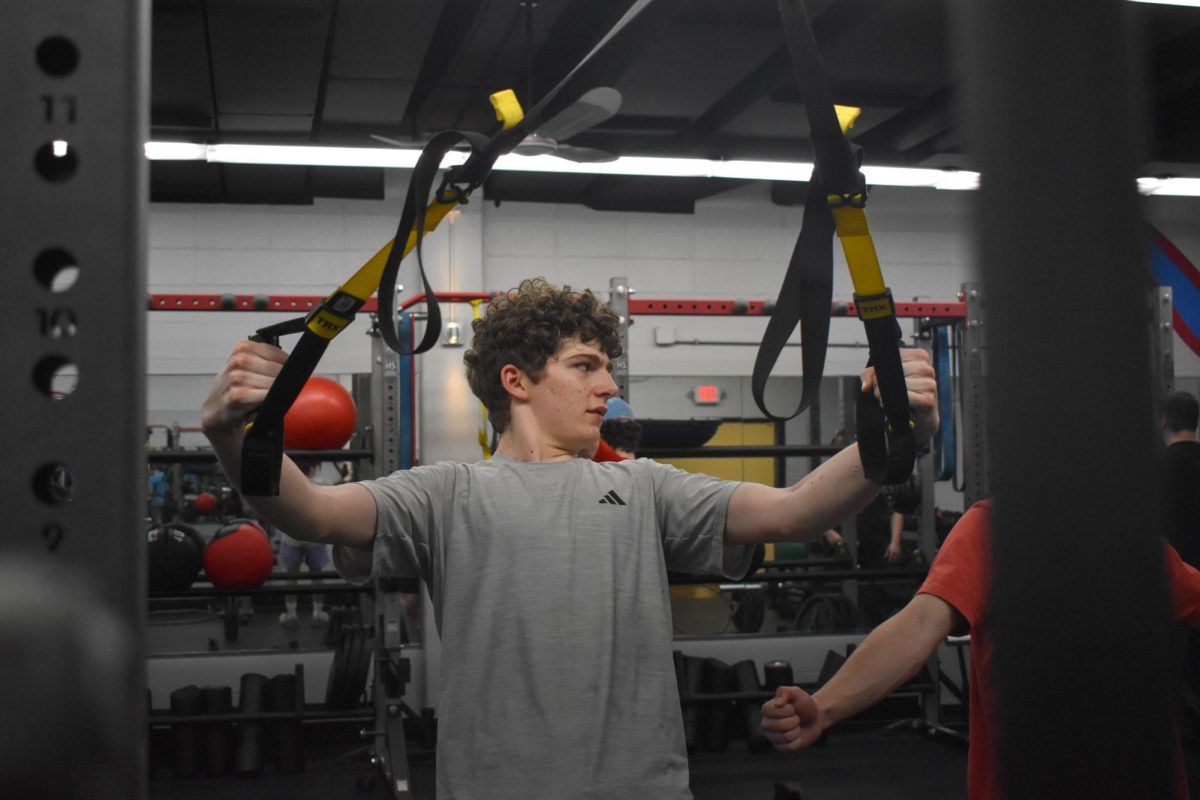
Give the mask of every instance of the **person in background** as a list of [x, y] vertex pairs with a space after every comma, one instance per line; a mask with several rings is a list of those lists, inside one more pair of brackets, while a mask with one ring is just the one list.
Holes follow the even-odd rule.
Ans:
[[[310, 573], [322, 572], [328, 568], [330, 563], [329, 548], [326, 544], [300, 540], [289, 536], [286, 532], [279, 530], [280, 539], [278, 557], [279, 564], [289, 573], [297, 573], [305, 564]], [[298, 595], [289, 593], [285, 598], [285, 611], [280, 615], [279, 623], [286, 628], [297, 628], [300, 624], [298, 609]], [[315, 627], [325, 626], [330, 619], [324, 609], [324, 596], [320, 593], [315, 592], [311, 594], [312, 600], [312, 611], [311, 624]], [[319, 464], [315, 463], [306, 464], [303, 470], [310, 481], [316, 482], [319, 471]], [[298, 582], [292, 580], [293, 586]]]
[[[636, 457], [636, 451], [640, 444], [642, 428], [636, 420], [628, 403], [619, 397], [609, 398], [606, 411], [600, 427], [600, 435], [601, 445], [593, 459], [598, 461], [631, 459]], [[607, 451], [610, 447], [616, 458], [611, 457]], [[608, 448], [603, 447], [607, 443]]]
[[[690, 798], [688, 764], [673, 653], [667, 570], [739, 579], [748, 571], [757, 543], [811, 539], [854, 513], [880, 492], [865, 476], [857, 445], [849, 445], [788, 489], [721, 480], [644, 458], [605, 463], [592, 461], [609, 403], [617, 394], [611, 362], [622, 354], [618, 315], [592, 294], [532, 279], [490, 301], [464, 357], [469, 386], [485, 405], [500, 442], [490, 461], [424, 465], [365, 482], [316, 486], [285, 456], [278, 496], [248, 498], [259, 513], [297, 538], [334, 545], [333, 562], [346, 579], [361, 583], [376, 577], [421, 577], [428, 586], [441, 645], [437, 772], [437, 796], [523, 800], [534, 794], [558, 800], [610, 797]], [[238, 483], [246, 418], [260, 406], [287, 359], [287, 353], [269, 344], [241, 340], [203, 404], [202, 426], [230, 479]], [[900, 352], [918, 443], [928, 441], [938, 425], [936, 378], [926, 352], [908, 348]], [[864, 391], [875, 391], [874, 371], [864, 371]]]
[[[763, 731], [778, 751], [799, 751], [815, 743], [824, 731], [875, 704], [916, 674], [947, 636], [970, 634], [968, 796], [972, 800], [996, 800], [998, 793], [996, 763], [996, 703], [992, 678], [991, 558], [992, 504], [987, 499], [973, 506], [958, 522], [939, 551], [921, 588], [904, 608], [872, 631], [828, 682], [812, 696], [795, 686], [780, 687], [774, 698], [763, 703]], [[1164, 540], [1164, 557], [1175, 619], [1200, 627], [1200, 572], [1184, 562], [1176, 551]], [[1186, 800], [1189, 794], [1180, 751], [1176, 751], [1175, 800]]]
[[155, 525], [160, 525], [165, 521], [168, 490], [168, 483], [165, 471], [156, 468], [151, 470], [148, 475], [148, 509], [151, 522]]
[[1162, 463], [1161, 477], [1167, 526], [1166, 537], [1186, 563], [1200, 568], [1200, 444], [1197, 440], [1196, 430], [1200, 419], [1200, 404], [1192, 394], [1179, 391], [1168, 394], [1161, 404], [1160, 429], [1166, 448]]
[[889, 542], [885, 550], [884, 556], [887, 564], [895, 564], [900, 561], [902, 554], [901, 542], [904, 525], [904, 515], [896, 510], [891, 513], [890, 528], [891, 533]]
[[[1196, 431], [1200, 418], [1200, 404], [1195, 396], [1186, 391], [1167, 393], [1160, 406], [1159, 426], [1165, 449], [1160, 460], [1160, 481], [1166, 528], [1165, 535], [1186, 563], [1200, 568], [1200, 443], [1197, 439]], [[1182, 650], [1179, 695], [1185, 709], [1200, 697], [1200, 631], [1189, 631], [1179, 643]], [[1193, 713], [1200, 713], [1200, 708], [1192, 708]]]

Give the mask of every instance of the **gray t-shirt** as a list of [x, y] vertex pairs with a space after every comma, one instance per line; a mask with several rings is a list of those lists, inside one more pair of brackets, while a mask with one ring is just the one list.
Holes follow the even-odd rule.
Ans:
[[[429, 587], [443, 648], [437, 766], [437, 795], [443, 800], [556, 798], [690, 798], [686, 752], [672, 653], [672, 626], [666, 570], [740, 578], [749, 567], [752, 548], [723, 546], [727, 501], [738, 484], [645, 460], [599, 463], [584, 459], [529, 463], [498, 457], [471, 465], [447, 463], [415, 468], [364, 484], [376, 499], [379, 517], [372, 560], [374, 575], [421, 576]], [[349, 580], [368, 578], [353, 552], [335, 547], [334, 563]]]

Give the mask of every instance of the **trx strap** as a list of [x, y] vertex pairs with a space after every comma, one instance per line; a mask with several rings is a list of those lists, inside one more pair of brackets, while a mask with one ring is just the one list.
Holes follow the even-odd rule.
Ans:
[[[510, 151], [534, 129], [549, 103], [589, 60], [653, 0], [637, 0], [584, 58], [525, 115], [511, 89], [490, 96], [502, 129], [490, 138], [475, 132], [447, 131], [438, 133], [424, 148], [413, 171], [396, 235], [345, 283], [303, 317], [259, 330], [250, 338], [277, 344], [280, 336], [300, 332], [301, 337], [247, 429], [241, 458], [242, 494], [249, 496], [278, 496], [283, 450], [283, 418], [314, 370], [330, 341], [350, 324], [370, 295], [378, 290], [379, 327], [387, 344], [401, 355], [417, 355], [431, 348], [441, 335], [441, 315], [437, 297], [424, 270], [421, 254], [421, 240], [457, 205], [467, 203], [469, 195], [485, 181], [498, 157]], [[401, 260], [415, 248], [428, 311], [424, 336], [416, 347], [409, 351], [400, 344], [395, 327], [395, 285]], [[465, 163], [448, 169], [432, 201], [428, 198], [442, 160], [451, 149], [464, 142], [471, 148]]]
[[[867, 187], [859, 168], [862, 152], [845, 137], [859, 110], [833, 105], [803, 0], [778, 0], [787, 46], [808, 117], [815, 163], [806, 198], [801, 230], [780, 293], [754, 365], [751, 388], [757, 405], [769, 419], [790, 419], [805, 410], [815, 398], [823, 372], [832, 304], [832, 236], [835, 231], [841, 242], [853, 283], [856, 309], [866, 331], [870, 356], [867, 363], [875, 369], [881, 404], [870, 394], [859, 393], [856, 413], [859, 450], [866, 476], [876, 484], [899, 483], [911, 476], [915, 454], [913, 423], [899, 350], [902, 337], [891, 294], [884, 283], [865, 214]], [[798, 408], [788, 417], [778, 417], [767, 409], [764, 395], [766, 382], [796, 323], [801, 324], [803, 377], [802, 395]]]

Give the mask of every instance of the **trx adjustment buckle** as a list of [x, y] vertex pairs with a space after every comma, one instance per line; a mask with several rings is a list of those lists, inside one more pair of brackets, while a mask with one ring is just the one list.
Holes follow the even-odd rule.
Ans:
[[327, 298], [313, 308], [304, 318], [306, 328], [319, 336], [328, 339], [332, 339], [354, 320], [357, 312], [364, 304], [363, 300], [338, 289]]

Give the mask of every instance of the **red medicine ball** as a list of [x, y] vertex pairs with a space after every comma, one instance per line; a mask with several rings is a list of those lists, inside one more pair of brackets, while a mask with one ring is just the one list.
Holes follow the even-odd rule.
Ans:
[[204, 550], [203, 561], [205, 571], [212, 584], [219, 588], [247, 589], [259, 587], [272, 571], [274, 560], [272, 549], [267, 535], [261, 527], [247, 520], [236, 520], [219, 529]]
[[201, 492], [196, 497], [194, 501], [194, 507], [196, 512], [200, 514], [210, 514], [217, 510], [217, 498], [211, 492]]
[[350, 393], [339, 383], [326, 377], [312, 377], [307, 381], [284, 419], [284, 445], [286, 449], [307, 450], [328, 450], [341, 448], [354, 433], [356, 425], [356, 407]]

